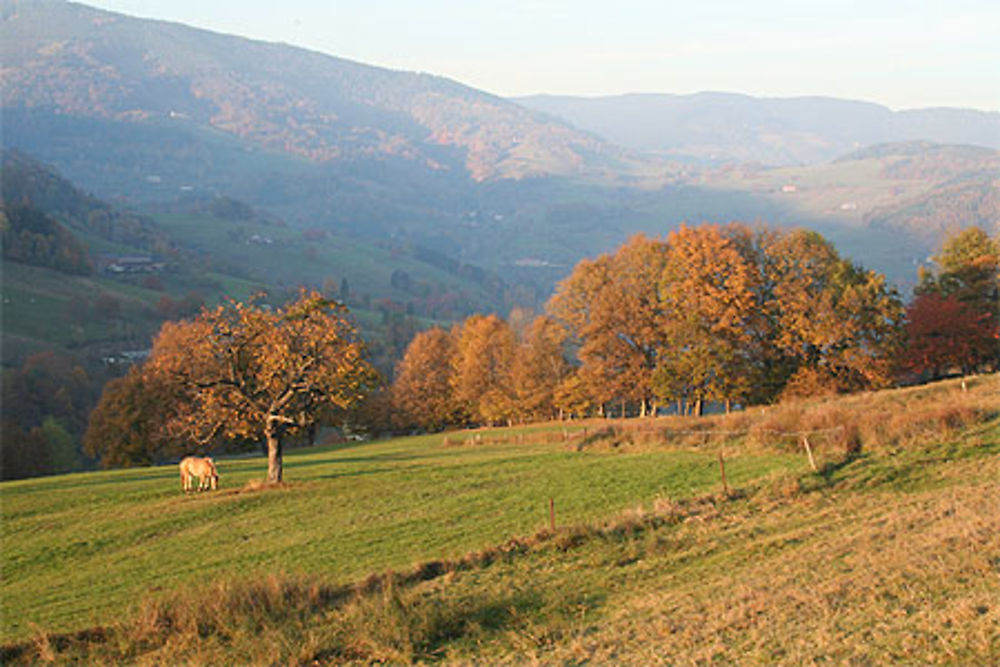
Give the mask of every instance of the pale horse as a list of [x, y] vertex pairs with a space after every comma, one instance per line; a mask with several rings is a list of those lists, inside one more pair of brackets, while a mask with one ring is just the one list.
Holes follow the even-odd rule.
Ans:
[[197, 476], [199, 482], [198, 491], [210, 489], [217, 490], [219, 476], [213, 460], [209, 457], [198, 457], [190, 456], [182, 459], [179, 465], [181, 478], [182, 490], [186, 492], [194, 489], [194, 481]]

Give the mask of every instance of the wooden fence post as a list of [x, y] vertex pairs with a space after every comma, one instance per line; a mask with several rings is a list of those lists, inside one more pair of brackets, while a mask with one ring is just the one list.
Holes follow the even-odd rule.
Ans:
[[554, 499], [550, 497], [549, 500], [549, 510], [550, 526], [550, 530], [554, 533], [556, 530], [555, 516], [554, 507]]
[[720, 448], [718, 457], [720, 470], [724, 493], [725, 493], [726, 497], [730, 497], [730, 489], [729, 489], [726, 477], [724, 457], [723, 450]]
[[809, 462], [811, 467], [814, 472], [818, 472], [818, 469], [816, 465], [810, 444], [806, 435], [803, 435], [802, 439], [803, 441], [804, 448], [807, 454]]

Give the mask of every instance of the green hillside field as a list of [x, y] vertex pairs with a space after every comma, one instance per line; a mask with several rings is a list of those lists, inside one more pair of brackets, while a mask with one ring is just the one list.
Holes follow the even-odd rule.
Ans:
[[[445, 661], [634, 663], [880, 661], [996, 663], [1000, 651], [1000, 375], [908, 389], [786, 405], [711, 418], [601, 421], [419, 436], [369, 443], [333, 444], [289, 453], [284, 487], [261, 488], [266, 462], [260, 457], [219, 460], [222, 487], [217, 492], [183, 495], [175, 466], [68, 475], [0, 484], [3, 526], [3, 663], [43, 660], [146, 663], [240, 664]], [[800, 444], [806, 433], [819, 471], [812, 472]], [[728, 493], [721, 492], [720, 451], [724, 456]], [[554, 502], [556, 531], [549, 530], [549, 498]]]

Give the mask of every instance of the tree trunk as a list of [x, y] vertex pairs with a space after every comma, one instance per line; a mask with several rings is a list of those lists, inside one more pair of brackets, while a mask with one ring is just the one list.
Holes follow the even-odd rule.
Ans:
[[282, 479], [283, 466], [281, 437], [276, 428], [269, 423], [265, 431], [267, 441], [268, 455], [268, 470], [267, 479], [268, 483], [280, 483]]
[[731, 399], [727, 398], [725, 400], [725, 411], [726, 415], [731, 414]]
[[699, 417], [703, 416], [703, 400], [699, 397], [696, 401], [694, 405], [694, 414]]

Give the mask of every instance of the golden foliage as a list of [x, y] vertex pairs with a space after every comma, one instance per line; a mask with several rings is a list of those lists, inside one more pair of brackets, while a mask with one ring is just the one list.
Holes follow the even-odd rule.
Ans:
[[376, 374], [366, 360], [364, 347], [340, 304], [303, 290], [298, 300], [280, 309], [233, 301], [204, 311], [193, 320], [165, 324], [156, 338], [146, 373], [184, 393], [183, 407], [178, 409], [168, 424], [173, 434], [205, 442], [214, 437], [267, 439], [270, 454], [269, 479], [280, 481], [281, 437], [308, 427], [330, 411], [345, 410], [375, 387]]

